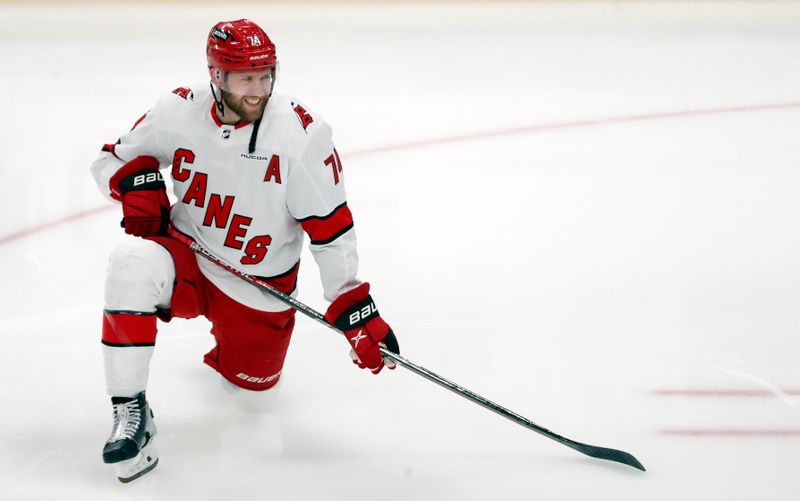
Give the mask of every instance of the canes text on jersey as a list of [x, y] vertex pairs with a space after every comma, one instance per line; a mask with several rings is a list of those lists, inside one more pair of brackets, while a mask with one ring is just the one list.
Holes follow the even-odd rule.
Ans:
[[[221, 229], [227, 228], [224, 246], [239, 250], [244, 249], [244, 255], [239, 262], [244, 265], [254, 265], [263, 261], [267, 254], [267, 248], [272, 242], [271, 236], [267, 235], [254, 236], [245, 243], [244, 238], [247, 234], [248, 228], [253, 218], [232, 212], [235, 196], [211, 193], [207, 196], [208, 175], [201, 172], [193, 172], [184, 164], [193, 164], [196, 158], [195, 154], [190, 150], [179, 148], [174, 152], [172, 167], [172, 177], [177, 182], [185, 182], [191, 178], [188, 189], [180, 202], [189, 205], [194, 205], [200, 208], [206, 208], [202, 224], [207, 227], [215, 227]], [[264, 181], [280, 184], [279, 159], [278, 155], [273, 155], [267, 168]]]

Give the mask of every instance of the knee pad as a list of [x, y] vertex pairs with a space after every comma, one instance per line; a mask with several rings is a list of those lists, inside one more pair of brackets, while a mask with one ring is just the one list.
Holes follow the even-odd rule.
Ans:
[[170, 253], [162, 246], [152, 241], [136, 238], [127, 240], [116, 247], [109, 257], [105, 290], [105, 309], [115, 311], [153, 312], [158, 307], [169, 307], [175, 275], [175, 266]]

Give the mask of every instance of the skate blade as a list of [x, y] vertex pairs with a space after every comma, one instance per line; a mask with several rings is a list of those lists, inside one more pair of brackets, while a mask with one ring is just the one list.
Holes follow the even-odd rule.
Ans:
[[152, 470], [157, 466], [158, 462], [158, 458], [156, 458], [154, 462], [144, 469], [137, 473], [132, 476], [123, 478], [118, 476], [118, 480], [123, 483], [128, 483], [142, 476]]
[[117, 477], [120, 482], [124, 483], [128, 483], [144, 475], [152, 470], [157, 466], [159, 459], [154, 450], [145, 448], [134, 458], [130, 460], [124, 461], [118, 464], [117, 469]]

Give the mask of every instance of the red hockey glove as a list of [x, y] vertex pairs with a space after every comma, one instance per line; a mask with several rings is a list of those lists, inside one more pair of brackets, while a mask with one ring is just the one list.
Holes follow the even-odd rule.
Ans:
[[343, 331], [352, 348], [351, 355], [352, 361], [361, 368], [369, 368], [373, 374], [378, 374], [384, 366], [390, 369], [395, 369], [395, 364], [388, 359], [384, 360], [379, 350], [379, 346], [386, 347], [389, 351], [399, 354], [399, 345], [393, 332], [386, 322], [381, 318], [369, 293], [370, 284], [365, 283], [339, 296], [330, 306], [324, 316], [327, 320]]
[[169, 221], [169, 210], [170, 206], [165, 184], [159, 170], [159, 163], [154, 157], [146, 156], [140, 156], [127, 163], [118, 171], [112, 177], [109, 183], [112, 197], [122, 202], [123, 216], [122, 224], [127, 234], [143, 237], [165, 234]]

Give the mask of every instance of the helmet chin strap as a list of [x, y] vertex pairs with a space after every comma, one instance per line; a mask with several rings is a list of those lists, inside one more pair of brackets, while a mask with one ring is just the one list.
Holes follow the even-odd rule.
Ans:
[[222, 92], [220, 89], [220, 97], [218, 98], [216, 94], [215, 87], [212, 80], [212, 82], [210, 82], [210, 86], [212, 95], [216, 104], [216, 106], [220, 114], [224, 114], [224, 106], [222, 98]]

